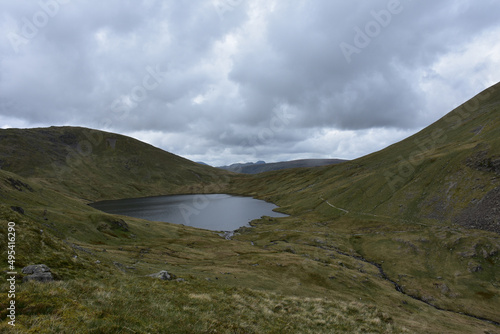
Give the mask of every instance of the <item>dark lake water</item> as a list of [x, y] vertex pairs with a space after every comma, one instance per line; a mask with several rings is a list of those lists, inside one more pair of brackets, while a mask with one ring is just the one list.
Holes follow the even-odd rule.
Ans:
[[181, 195], [126, 199], [92, 203], [91, 206], [107, 213], [123, 215], [155, 221], [161, 221], [217, 231], [232, 231], [244, 226], [248, 226], [250, 221], [264, 216], [277, 217], [286, 217], [287, 215], [273, 211], [277, 206], [271, 203], [249, 197], [235, 196], [223, 194], [201, 194], [197, 195]]

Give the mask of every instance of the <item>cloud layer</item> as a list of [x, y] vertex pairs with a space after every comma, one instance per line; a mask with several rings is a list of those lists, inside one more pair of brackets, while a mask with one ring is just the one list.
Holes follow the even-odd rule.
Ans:
[[130, 135], [190, 159], [217, 165], [256, 160], [274, 161], [305, 158], [355, 158], [400, 140], [434, 121], [481, 90], [500, 80], [500, 23], [496, 15], [500, 10], [499, 1], [445, 0], [437, 2], [404, 0], [366, 1], [191, 0], [152, 1], [112, 0], [104, 2], [68, 0], [12, 1], [0, 0], [0, 127], [24, 127], [58, 125], [76, 125], [102, 129]]

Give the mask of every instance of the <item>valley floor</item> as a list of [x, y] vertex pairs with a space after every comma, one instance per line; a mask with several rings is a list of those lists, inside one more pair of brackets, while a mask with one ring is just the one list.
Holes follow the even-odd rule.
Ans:
[[[104, 242], [68, 238], [62, 247], [57, 237], [33, 228], [33, 224], [16, 213], [9, 213], [9, 220], [18, 220], [20, 252], [27, 252], [23, 240], [29, 240], [40, 247], [41, 253], [20, 255], [20, 262], [39, 259], [52, 267], [57, 280], [51, 283], [19, 283], [16, 294], [17, 318], [15, 332], [26, 333], [325, 333], [499, 333], [498, 293], [499, 287], [495, 277], [495, 252], [499, 247], [499, 240], [486, 232], [473, 232], [447, 227], [425, 227], [379, 220], [360, 220], [346, 215], [334, 220], [322, 220], [309, 217], [265, 218], [253, 222], [254, 227], [240, 229], [231, 240], [226, 240], [217, 233], [176, 225], [126, 218], [130, 231], [120, 236], [109, 230]], [[145, 276], [165, 269], [183, 280], [177, 281], [164, 281]], [[61, 248], [56, 258], [47, 256], [51, 246]], [[6, 300], [7, 283], [1, 283], [1, 303]], [[3, 330], [13, 330], [4, 320], [0, 325]], [[6, 307], [2, 307], [2, 319], [6, 316]]]

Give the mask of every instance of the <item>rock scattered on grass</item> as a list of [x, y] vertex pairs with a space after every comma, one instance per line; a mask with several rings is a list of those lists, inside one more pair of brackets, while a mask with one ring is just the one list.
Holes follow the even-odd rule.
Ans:
[[27, 274], [29, 275], [23, 278], [23, 282], [33, 281], [42, 282], [46, 282], [53, 281], [54, 279], [51, 273], [51, 269], [49, 267], [44, 264], [38, 264], [34, 265], [30, 265], [22, 269], [22, 273]]
[[124, 232], [129, 232], [129, 228], [127, 223], [122, 219], [118, 219], [110, 221], [111, 227], [113, 229], [118, 229]]
[[23, 208], [18, 206], [11, 206], [11, 209], [14, 211], [24, 215], [25, 212]]
[[31, 192], [33, 192], [34, 191], [32, 187], [28, 184], [22, 182], [22, 181], [14, 179], [10, 177], [7, 180], [13, 188], [14, 188], [19, 191], [23, 191], [23, 189], [25, 189]]
[[168, 280], [170, 281], [175, 279], [176, 277], [176, 276], [164, 270], [160, 271], [160, 272], [148, 275], [150, 277], [157, 278], [163, 280]]
[[483, 271], [483, 269], [481, 265], [477, 263], [473, 262], [469, 262], [468, 265], [468, 271], [471, 273], [477, 273]]

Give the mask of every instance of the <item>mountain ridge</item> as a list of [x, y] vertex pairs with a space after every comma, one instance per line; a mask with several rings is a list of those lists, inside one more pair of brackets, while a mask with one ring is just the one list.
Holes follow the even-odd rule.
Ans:
[[210, 192], [210, 186], [225, 182], [228, 174], [215, 168], [198, 164], [127, 136], [80, 127], [49, 127], [51, 128], [19, 129], [8, 129], [0, 130], [0, 168], [26, 177], [39, 179], [47, 184], [60, 190], [93, 200], [135, 196], [162, 195], [183, 192]]
[[237, 173], [250, 174], [256, 174], [266, 172], [294, 168], [299, 168], [316, 167], [335, 164], [341, 163], [347, 161], [342, 159], [298, 159], [296, 160], [284, 161], [271, 163], [267, 163], [263, 161], [259, 161], [255, 163], [238, 163], [232, 164], [228, 166], [222, 166], [216, 167], [221, 169]]

